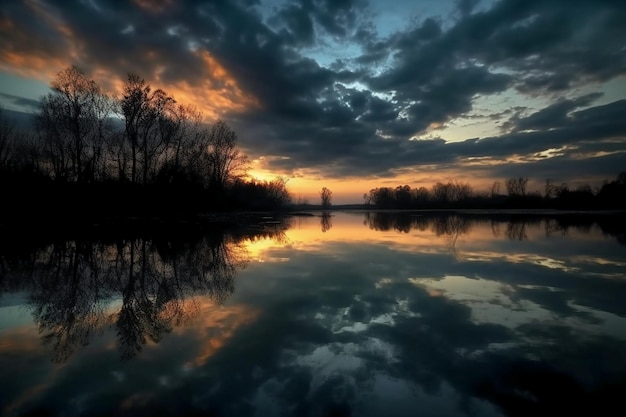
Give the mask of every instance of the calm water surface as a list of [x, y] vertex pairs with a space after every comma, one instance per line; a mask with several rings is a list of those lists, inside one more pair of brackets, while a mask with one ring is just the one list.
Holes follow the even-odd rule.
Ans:
[[621, 405], [626, 386], [626, 255], [624, 233], [596, 221], [570, 222], [540, 219], [340, 213], [331, 216], [297, 217], [282, 223], [268, 219], [265, 227], [246, 231], [152, 238], [4, 243], [0, 255], [0, 415], [10, 416], [37, 413], [68, 416], [87, 415], [343, 416], [445, 416], [600, 415], [613, 404]]

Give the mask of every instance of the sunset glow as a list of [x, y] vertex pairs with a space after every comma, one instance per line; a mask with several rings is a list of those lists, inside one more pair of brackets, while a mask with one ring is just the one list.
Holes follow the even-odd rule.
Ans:
[[70, 65], [76, 65], [103, 87], [119, 97], [128, 72], [140, 75], [155, 89], [163, 89], [180, 103], [197, 107], [207, 124], [222, 118], [237, 132], [239, 144], [254, 163], [249, 176], [266, 181], [279, 177], [286, 179], [293, 198], [316, 204], [321, 187], [332, 189], [334, 204], [361, 203], [363, 194], [376, 187], [425, 186], [452, 180], [470, 183], [477, 192], [486, 192], [492, 183], [514, 177], [529, 177], [529, 189], [540, 192], [545, 180], [597, 187], [626, 167], [626, 126], [622, 115], [626, 106], [626, 65], [623, 52], [626, 33], [621, 22], [626, 15], [625, 7], [615, 2], [532, 2], [518, 8], [516, 0], [396, 2], [392, 6], [383, 1], [307, 2], [274, 0], [184, 3], [171, 1], [137, 0], [118, 2], [103, 0], [74, 4], [44, 0], [21, 0], [7, 3], [0, 18], [0, 106], [14, 112], [31, 113], [45, 90], [40, 87]]

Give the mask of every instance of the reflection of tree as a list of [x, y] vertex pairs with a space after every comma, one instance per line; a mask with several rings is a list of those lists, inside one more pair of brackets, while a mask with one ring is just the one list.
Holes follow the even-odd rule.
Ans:
[[457, 256], [456, 247], [456, 241], [461, 234], [468, 234], [471, 228], [471, 223], [468, 218], [460, 216], [448, 216], [435, 219], [433, 228], [437, 236], [443, 236], [451, 253], [456, 257]]
[[470, 232], [474, 225], [482, 223], [490, 226], [494, 237], [500, 237], [504, 228], [504, 236], [511, 240], [525, 241], [528, 237], [526, 233], [529, 226], [544, 227], [546, 236], [556, 233], [567, 234], [569, 229], [573, 228], [582, 233], [588, 234], [594, 226], [598, 227], [607, 235], [614, 236], [620, 244], [626, 244], [626, 221], [620, 215], [614, 214], [588, 215], [572, 214], [554, 215], [550, 216], [526, 214], [468, 214], [448, 213], [426, 214], [408, 213], [368, 212], [364, 215], [363, 224], [374, 230], [384, 231], [395, 230], [404, 234], [414, 230], [423, 231], [428, 230], [445, 240], [452, 253], [456, 254], [456, 242], [459, 236]]
[[519, 222], [508, 222], [505, 234], [510, 240], [518, 240], [520, 241], [527, 240], [526, 229], [526, 224], [523, 220]]
[[365, 213], [365, 222], [369, 227], [370, 229], [384, 231], [392, 230], [393, 229], [399, 232], [407, 233], [412, 230], [420, 230], [422, 231], [431, 226], [433, 218], [424, 216], [415, 216], [404, 213], [369, 212]]
[[501, 236], [501, 232], [500, 228], [501, 222], [499, 222], [494, 219], [492, 219], [490, 223], [491, 223], [491, 227], [493, 236], [495, 237], [499, 237]]
[[194, 311], [194, 296], [200, 295], [207, 296], [218, 303], [224, 302], [234, 291], [234, 279], [238, 268], [245, 266], [245, 255], [242, 246], [222, 235], [207, 235], [187, 250], [172, 250], [164, 257], [157, 254], [153, 241], [150, 248], [147, 241], [131, 242], [127, 245], [126, 251], [118, 254], [118, 264], [123, 265], [121, 269], [121, 279], [125, 284], [122, 290], [122, 307], [119, 312], [116, 324], [120, 350], [123, 358], [130, 358], [136, 354], [148, 340], [157, 343], [176, 326], [188, 320], [190, 312]]
[[[33, 278], [38, 281], [29, 298], [34, 307], [33, 315], [38, 324], [39, 331], [45, 344], [51, 346], [55, 361], [64, 362], [78, 347], [86, 345], [94, 332], [103, 328], [107, 321], [103, 299], [110, 294], [107, 289], [102, 287], [105, 271], [97, 255], [99, 247], [89, 243], [76, 241], [54, 244], [41, 254], [36, 269], [37, 273]], [[100, 290], [93, 291], [94, 287]]]
[[155, 261], [152, 252], [148, 252], [146, 239], [139, 242], [129, 242], [128, 254], [125, 252], [126, 246], [118, 255], [124, 258], [128, 255], [128, 263], [121, 272], [122, 281], [127, 281], [122, 290], [122, 306], [117, 316], [116, 324], [120, 350], [123, 358], [129, 358], [139, 351], [149, 338], [152, 342], [159, 342], [164, 334], [172, 330], [170, 323], [162, 318], [159, 314], [163, 304], [163, 298], [160, 291], [166, 280], [156, 274]]
[[330, 230], [332, 227], [332, 221], [331, 214], [327, 212], [323, 212], [325, 213], [322, 213], [320, 223], [321, 227], [321, 231], [325, 233], [325, 232]]
[[547, 219], [544, 225], [545, 231], [545, 235], [548, 237], [558, 233], [559, 234], [563, 235], [567, 235], [567, 227], [565, 227], [559, 222], [555, 219]]
[[376, 230], [387, 231], [392, 229], [402, 233], [408, 233], [413, 230], [425, 231], [429, 229], [439, 237], [443, 237], [446, 241], [452, 252], [454, 252], [457, 239], [460, 235], [469, 233], [473, 222], [471, 218], [458, 215], [442, 215], [430, 216], [377, 212], [365, 213], [365, 222], [372, 229]]
[[620, 243], [625, 241], [626, 222], [621, 216], [612, 214], [594, 215], [556, 215], [552, 216], [534, 215], [486, 214], [425, 214], [377, 212], [366, 212], [364, 216], [364, 222], [370, 229], [382, 231], [395, 230], [402, 233], [408, 233], [414, 230], [423, 231], [430, 230], [438, 236], [446, 238], [453, 242], [461, 235], [469, 233], [474, 224], [484, 223], [490, 225], [493, 234], [496, 238], [501, 235], [501, 228], [505, 228], [504, 235], [511, 240], [523, 240], [527, 239], [526, 231], [528, 226], [543, 226], [547, 237], [555, 233], [567, 234], [569, 229], [575, 228], [578, 232], [588, 234], [596, 224], [604, 233], [615, 237]]
[[[175, 327], [191, 319], [199, 310], [198, 297], [208, 297], [216, 303], [223, 303], [235, 290], [235, 278], [238, 269], [245, 267], [247, 254], [241, 242], [245, 239], [260, 236], [283, 236], [283, 224], [252, 232], [242, 231], [233, 234], [213, 233], [191, 239], [183, 237], [161, 238], [137, 238], [118, 241], [112, 244], [89, 241], [64, 241], [39, 248], [26, 257], [23, 253], [13, 254], [13, 258], [0, 257], [0, 264], [7, 273], [1, 285], [6, 289], [26, 291], [43, 341], [52, 351], [54, 361], [64, 362], [79, 348], [88, 344], [93, 336], [109, 326], [115, 326], [121, 357], [128, 359], [137, 354], [148, 341], [158, 342]], [[110, 301], [117, 296], [121, 297], [121, 305], [113, 307]]]

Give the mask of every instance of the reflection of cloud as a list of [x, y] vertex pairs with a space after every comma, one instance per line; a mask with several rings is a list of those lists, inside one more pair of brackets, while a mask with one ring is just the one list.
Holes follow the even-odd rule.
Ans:
[[[179, 414], [251, 415], [286, 410], [295, 415], [328, 415], [337, 410], [358, 415], [386, 413], [393, 402], [395, 415], [414, 415], [417, 409], [431, 411], [435, 415], [496, 415], [520, 413], [506, 401], [533, 407], [537, 415], [567, 398], [568, 389], [556, 384], [555, 368], [571, 382], [599, 392], [602, 381], [619, 380], [626, 369], [624, 358], [624, 280], [587, 279], [587, 269], [617, 271], [624, 253], [613, 240], [590, 236], [591, 246], [581, 237], [564, 236], [544, 238], [538, 225], [527, 225], [527, 241], [510, 240], [482, 234], [491, 224], [473, 227], [464, 240], [457, 243], [468, 256], [454, 259], [445, 251], [429, 249], [422, 241], [430, 239], [434, 245], [446, 246], [430, 229], [413, 233], [378, 232], [359, 226], [380, 237], [367, 241], [326, 239], [342, 230], [342, 213], [337, 213], [331, 234], [319, 230], [319, 218], [310, 223], [320, 244], [290, 246], [290, 241], [259, 240], [250, 255], [260, 258], [285, 257], [285, 262], [251, 262], [238, 278], [236, 294], [221, 306], [208, 296], [188, 296], [183, 304], [183, 317], [192, 316], [167, 338], [134, 361], [126, 363], [122, 377], [111, 372], [115, 353], [102, 354], [101, 369], [92, 370], [90, 361], [104, 348], [98, 344], [86, 355], [76, 355], [49, 393], [67, 392], [73, 382], [87, 378], [98, 392], [137, 413], [149, 414], [172, 402], [182, 407]], [[194, 265], [198, 258], [181, 256], [181, 264]], [[556, 269], [549, 260], [573, 259]], [[611, 262], [581, 262], [596, 255]], [[597, 399], [583, 389], [577, 399]], [[134, 386], [134, 392], [120, 390], [121, 383]], [[167, 301], [160, 314], [169, 314]], [[527, 395], [536, 395], [536, 401], [530, 403]], [[65, 407], [70, 400], [56, 399]]]
[[571, 257], [572, 262], [591, 264], [604, 265], [609, 265], [622, 267], [626, 266], [626, 262], [619, 261], [606, 258], [598, 256], [591, 256], [580, 255]]
[[[23, 326], [7, 331], [3, 331], [0, 336], [0, 356], [4, 358], [0, 363], [7, 361], [2, 368], [9, 373], [12, 368], [20, 372], [36, 361], [41, 352], [40, 345], [40, 341], [36, 329], [32, 326]], [[56, 381], [60, 367], [53, 367], [49, 373], [42, 378], [42, 382], [36, 383], [31, 386], [25, 386], [23, 391], [9, 403], [5, 405], [4, 410], [0, 410], [9, 414], [20, 408], [23, 405], [33, 401], [42, 393], [48, 390]], [[23, 381], [17, 380], [12, 383], [21, 386]]]
[[483, 262], [487, 262], [497, 260], [501, 262], [503, 261], [509, 263], [526, 263], [540, 266], [551, 269], [558, 269], [567, 272], [577, 271], [579, 267], [569, 266], [566, 263], [571, 260], [571, 258], [563, 259], [558, 259], [537, 254], [528, 253], [510, 254], [499, 252], [490, 252], [486, 251], [478, 252], [465, 251], [463, 255], [465, 261], [472, 262], [472, 261]]
[[17, 328], [13, 328], [7, 331], [2, 331], [2, 338], [0, 338], [0, 353], [4, 355], [10, 355], [16, 353], [33, 353], [39, 351], [40, 343], [38, 338], [36, 329], [31, 326], [22, 326]]
[[[258, 311], [253, 310], [244, 305], [224, 306], [219, 305], [209, 299], [204, 298], [197, 301], [200, 303], [198, 321], [193, 328], [200, 344], [199, 350], [196, 356], [188, 366], [193, 367], [200, 367], [206, 363], [215, 353], [225, 345], [228, 340], [232, 338], [238, 329], [255, 321], [258, 315]], [[188, 330], [180, 329], [178, 333], [187, 332]]]
[[442, 297], [462, 303], [470, 308], [472, 320], [477, 323], [488, 323], [501, 325], [513, 329], [520, 324], [539, 319], [548, 319], [552, 317], [552, 313], [535, 304], [524, 300], [518, 300], [515, 287], [495, 281], [480, 279], [475, 279], [463, 276], [445, 276], [440, 279], [416, 278], [409, 278], [409, 282], [424, 289], [432, 297]]

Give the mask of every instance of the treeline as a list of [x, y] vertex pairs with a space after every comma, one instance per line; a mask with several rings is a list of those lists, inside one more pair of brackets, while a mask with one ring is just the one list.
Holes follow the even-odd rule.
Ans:
[[[282, 179], [271, 181], [245, 181], [250, 162], [237, 146], [237, 135], [225, 122], [219, 121], [212, 125], [203, 124], [201, 113], [191, 106], [179, 103], [162, 89], [154, 90], [145, 80], [134, 74], [129, 74], [123, 85], [121, 97], [117, 97], [106, 91], [74, 66], [60, 72], [51, 83], [51, 92], [41, 99], [35, 114], [32, 132], [21, 132], [0, 114], [0, 182], [12, 200], [7, 200], [25, 209], [24, 198], [31, 204], [50, 206], [51, 201], [76, 214], [87, 210], [131, 215], [194, 212], [205, 210], [254, 209], [278, 208], [290, 202], [291, 198]], [[78, 210], [72, 210], [78, 205], [84, 205], [93, 199], [98, 203]]]
[[386, 187], [373, 189], [363, 196], [365, 204], [380, 209], [430, 209], [453, 208], [502, 209], [513, 208], [536, 209], [582, 209], [586, 210], [603, 209], [626, 209], [626, 172], [621, 172], [614, 181], [606, 181], [600, 188], [594, 191], [589, 185], [582, 185], [572, 190], [566, 183], [556, 184], [547, 179], [543, 192], [527, 190], [528, 178], [512, 178], [503, 183], [494, 182], [489, 192], [477, 192], [467, 183], [455, 181], [444, 183], [438, 182], [429, 189], [425, 187], [413, 188], [407, 185], [394, 188]]

